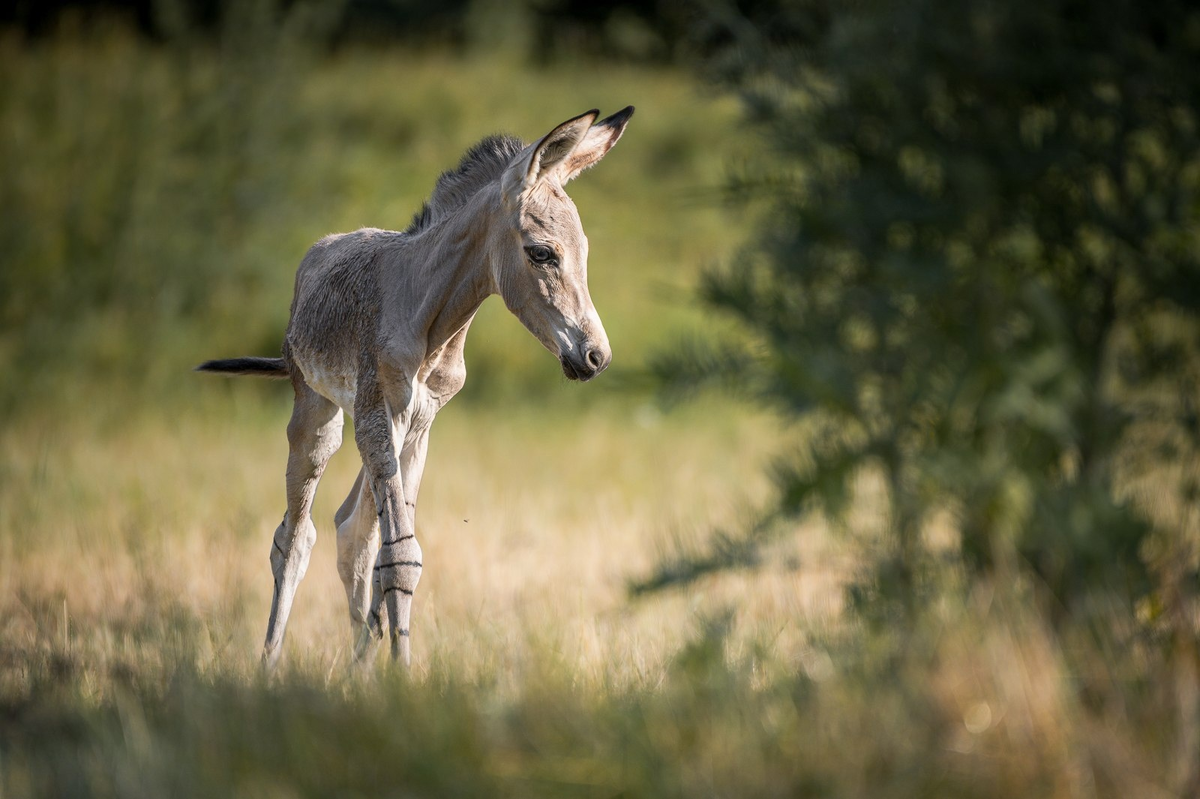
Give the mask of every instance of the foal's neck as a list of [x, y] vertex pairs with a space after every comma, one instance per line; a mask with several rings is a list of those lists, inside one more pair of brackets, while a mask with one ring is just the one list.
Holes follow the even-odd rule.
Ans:
[[484, 189], [460, 208], [410, 240], [408, 277], [400, 282], [408, 299], [406, 305], [414, 310], [411, 320], [417, 329], [424, 332], [427, 357], [438, 350], [470, 323], [484, 300], [496, 291], [492, 272], [490, 238], [498, 217], [496, 200]]

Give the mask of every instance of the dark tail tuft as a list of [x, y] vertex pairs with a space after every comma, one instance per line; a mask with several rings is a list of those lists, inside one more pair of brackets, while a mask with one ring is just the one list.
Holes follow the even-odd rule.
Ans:
[[283, 358], [243, 357], [236, 358], [207, 361], [196, 367], [196, 371], [219, 373], [234, 375], [249, 375], [277, 379], [289, 378], [289, 373]]

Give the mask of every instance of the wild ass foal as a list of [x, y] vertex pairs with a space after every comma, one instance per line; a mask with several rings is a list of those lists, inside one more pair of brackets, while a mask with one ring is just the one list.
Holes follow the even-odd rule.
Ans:
[[326, 237], [313, 246], [300, 264], [281, 358], [238, 358], [205, 362], [198, 370], [290, 379], [296, 396], [288, 428], [287, 513], [274, 534], [270, 558], [275, 588], [263, 653], [264, 666], [272, 669], [280, 657], [287, 620], [316, 537], [310, 510], [321, 473], [342, 441], [343, 411], [355, 418], [355, 439], [364, 464], [350, 493], [336, 514], [338, 567], [347, 594], [352, 627], [361, 631], [354, 654], [360, 659], [382, 635], [387, 618], [393, 658], [409, 664], [410, 605], [422, 571], [422, 553], [415, 534], [415, 507], [425, 462], [429, 429], [437, 412], [465, 383], [463, 348], [468, 328], [483, 300], [497, 292], [529, 331], [559, 359], [567, 379], [589, 381], [612, 360], [606, 335], [589, 295], [586, 278], [588, 246], [576, 208], [561, 186], [602, 158], [620, 137], [634, 110], [629, 107], [597, 123], [594, 110], [561, 124], [531, 146], [511, 137], [488, 137], [467, 151], [458, 167], [440, 176], [430, 199], [404, 232], [369, 229]]

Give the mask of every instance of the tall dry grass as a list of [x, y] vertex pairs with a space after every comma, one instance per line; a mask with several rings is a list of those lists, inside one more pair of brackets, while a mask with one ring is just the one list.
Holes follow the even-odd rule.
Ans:
[[[577, 413], [511, 410], [503, 413], [450, 407], [435, 427], [418, 519], [427, 563], [413, 625], [418, 678], [449, 664], [460, 674], [519, 672], [526, 657], [549, 650], [589, 683], [654, 684], [696, 617], [733, 604], [759, 627], [794, 640], [800, 619], [830, 617], [837, 603], [836, 579], [818, 568], [721, 577], [697, 593], [629, 603], [626, 586], [672, 545], [703, 533], [715, 521], [740, 524], [767, 488], [755, 465], [775, 434], [769, 421], [716, 404], [665, 415], [651, 405], [614, 400], [615, 408]], [[193, 419], [151, 414], [107, 434], [87, 429], [80, 421], [5, 431], [0, 441], [6, 473], [0, 492], [0, 521], [6, 531], [0, 577], [5, 645], [28, 656], [45, 649], [66, 651], [100, 674], [117, 667], [142, 671], [176, 624], [201, 645], [199, 662], [251, 670], [270, 601], [269, 537], [281, 513], [286, 413], [231, 408], [227, 414]], [[318, 544], [289, 631], [288, 658], [323, 672], [345, 670], [351, 633], [343, 588], [336, 574], [333, 513], [349, 488], [360, 463], [351, 441], [330, 465], [317, 499]], [[806, 549], [821, 551], [821, 540], [809, 540]]]

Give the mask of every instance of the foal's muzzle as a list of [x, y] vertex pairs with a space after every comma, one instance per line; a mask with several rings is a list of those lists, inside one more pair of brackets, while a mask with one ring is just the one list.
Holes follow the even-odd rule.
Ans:
[[595, 377], [611, 363], [611, 354], [608, 350], [597, 347], [590, 347], [585, 350], [581, 358], [574, 353], [565, 353], [560, 356], [560, 361], [564, 375], [571, 380], [576, 380], [585, 382]]

